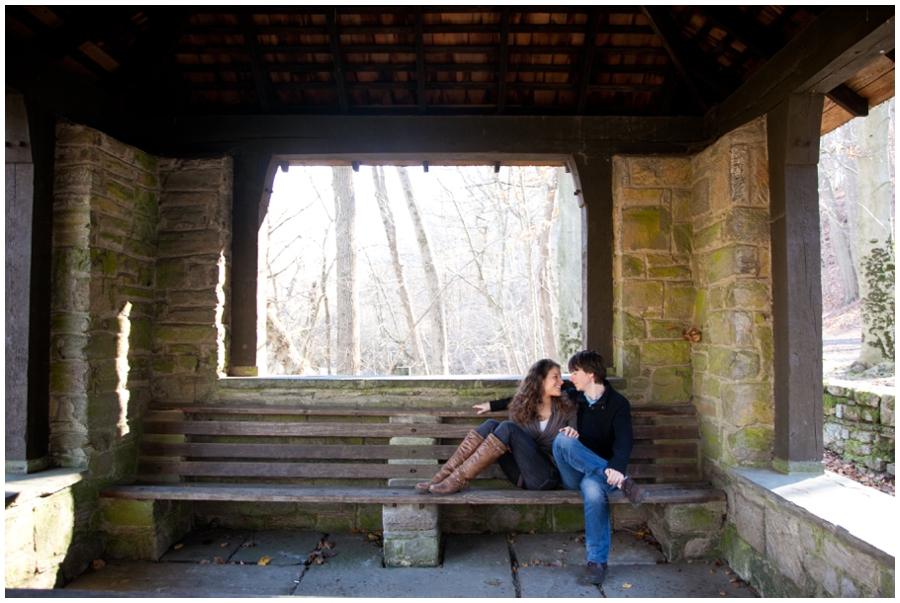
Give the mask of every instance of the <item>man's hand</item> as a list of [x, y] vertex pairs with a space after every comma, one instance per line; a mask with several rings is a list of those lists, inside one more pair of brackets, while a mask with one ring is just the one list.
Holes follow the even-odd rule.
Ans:
[[483, 414], [490, 411], [490, 402], [486, 402], [484, 403], [475, 405], [471, 407], [478, 410], [477, 414]]
[[605, 470], [605, 474], [607, 477], [607, 483], [613, 486], [618, 486], [622, 483], [624, 479], [624, 475], [616, 470], [614, 469], [608, 468]]
[[567, 426], [559, 430], [559, 431], [567, 436], [578, 439], [579, 435], [577, 431], [573, 427]]

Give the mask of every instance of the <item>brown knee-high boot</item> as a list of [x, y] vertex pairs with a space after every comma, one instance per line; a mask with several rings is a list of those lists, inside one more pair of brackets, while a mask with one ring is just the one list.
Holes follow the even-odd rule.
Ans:
[[430, 486], [440, 483], [445, 479], [467, 459], [483, 442], [484, 438], [473, 429], [467, 435], [463, 441], [451, 457], [429, 481], [420, 483], [415, 486], [417, 492], [421, 494], [428, 493]]
[[443, 481], [430, 487], [429, 491], [435, 494], [442, 495], [454, 493], [468, 486], [471, 481], [503, 454], [510, 449], [493, 434], [489, 434], [482, 444], [473, 452], [469, 458], [465, 461]]

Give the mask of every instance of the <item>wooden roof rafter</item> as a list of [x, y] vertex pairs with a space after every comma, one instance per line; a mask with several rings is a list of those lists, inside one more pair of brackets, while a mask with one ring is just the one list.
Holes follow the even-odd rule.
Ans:
[[346, 114], [349, 110], [349, 101], [343, 66], [343, 60], [341, 55], [340, 40], [337, 22], [337, 8], [326, 8], [326, 14], [327, 26], [331, 43], [329, 49], [332, 55], [333, 67], [333, 76], [337, 87], [337, 91], [340, 108], [342, 113]]

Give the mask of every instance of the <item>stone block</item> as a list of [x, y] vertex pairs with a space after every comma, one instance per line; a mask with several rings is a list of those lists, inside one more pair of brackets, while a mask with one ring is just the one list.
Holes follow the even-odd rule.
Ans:
[[624, 206], [656, 206], [661, 204], [664, 190], [657, 188], [646, 189], [628, 188], [621, 188], [618, 193], [618, 201]]
[[734, 207], [727, 215], [724, 226], [724, 235], [727, 240], [739, 242], [752, 243], [767, 241], [770, 235], [769, 228], [769, 215], [768, 210], [738, 207]]
[[710, 209], [709, 182], [709, 178], [704, 178], [694, 183], [691, 190], [691, 210], [692, 216], [697, 217], [706, 214]]
[[717, 346], [709, 349], [709, 362], [708, 371], [714, 375], [734, 380], [741, 380], [754, 377], [759, 374], [760, 364], [759, 357], [756, 353], [743, 350], [739, 351]]
[[383, 527], [385, 531], [398, 532], [433, 531], [438, 529], [439, 506], [431, 504], [416, 504], [404, 505], [399, 504], [395, 505], [383, 505], [382, 514]]
[[803, 560], [803, 564], [810, 578], [818, 584], [832, 597], [840, 597], [840, 589], [837, 574], [834, 567], [817, 556], [806, 554]]
[[738, 465], [758, 465], [771, 461], [774, 444], [774, 429], [770, 426], [754, 426], [742, 427], [728, 436], [728, 443], [731, 454]]
[[650, 309], [662, 310], [663, 304], [663, 285], [661, 282], [649, 281], [626, 281], [623, 285], [623, 289], [622, 302], [624, 307], [638, 311], [644, 311]]
[[645, 336], [644, 329], [644, 322], [638, 317], [626, 312], [620, 312], [616, 314], [615, 319], [619, 326], [617, 336], [626, 341], [641, 339]]
[[621, 255], [622, 276], [625, 278], [644, 276], [645, 267], [643, 261], [640, 257], [632, 255]]
[[742, 427], [754, 424], [774, 425], [774, 409], [772, 385], [768, 383], [727, 383], [722, 386], [722, 398], [725, 417], [733, 426]]
[[760, 261], [758, 248], [739, 245], [733, 245], [721, 249], [709, 254], [708, 275], [708, 283], [714, 283], [732, 276], [758, 276], [760, 272]]
[[718, 222], [704, 228], [696, 231], [693, 241], [693, 248], [697, 250], [704, 250], [719, 246], [723, 240], [723, 223]]
[[806, 575], [803, 570], [803, 563], [805, 552], [802, 546], [798, 546], [799, 538], [799, 522], [790, 516], [770, 508], [765, 514], [766, 554], [772, 564], [785, 576], [802, 588], [806, 585]]
[[424, 532], [390, 532], [385, 530], [383, 534], [383, 553], [386, 566], [391, 567], [433, 567], [437, 566], [439, 559], [440, 531], [436, 530]]
[[674, 220], [679, 222], [688, 221], [691, 219], [691, 192], [684, 190], [674, 190], [672, 193], [672, 210]]
[[708, 326], [704, 333], [704, 338], [706, 342], [714, 344], [741, 346], [749, 346], [754, 344], [754, 320], [750, 313], [739, 311], [721, 311], [710, 313], [708, 317]]
[[218, 191], [226, 185], [225, 170], [210, 168], [208, 169], [177, 169], [169, 173], [165, 181], [165, 189], [168, 191]]
[[651, 398], [654, 403], [670, 403], [690, 400], [692, 393], [692, 373], [689, 368], [667, 367], [653, 371], [652, 378], [653, 385]]
[[674, 251], [680, 254], [688, 254], [692, 253], [694, 249], [693, 236], [693, 225], [689, 223], [683, 223], [679, 224], [675, 224], [672, 231], [673, 235]]
[[882, 425], [893, 427], [895, 426], [894, 413], [894, 395], [885, 394], [882, 397], [880, 408], [880, 421]]
[[649, 342], [641, 346], [640, 358], [643, 366], [668, 366], [689, 364], [691, 357], [690, 343], [685, 340], [679, 341]]
[[724, 525], [724, 521], [728, 503], [720, 501], [719, 502], [697, 503], [666, 505], [662, 505], [662, 516], [668, 531], [674, 534], [714, 534], [720, 531]]
[[664, 294], [664, 314], [666, 318], [686, 320], [690, 319], [693, 313], [693, 306], [695, 299], [695, 291], [693, 285], [689, 284], [671, 283], [666, 283]]
[[676, 280], [682, 281], [691, 279], [691, 268], [684, 266], [666, 266], [662, 267], [653, 267], [648, 269], [648, 277], [653, 279]]
[[34, 508], [34, 549], [38, 559], [38, 570], [42, 569], [49, 559], [65, 556], [72, 540], [75, 529], [74, 520], [74, 505], [70, 489], [65, 489], [39, 501]]
[[[682, 333], [683, 325], [682, 321], [662, 320], [647, 320], [648, 334], [649, 339], [667, 339], [678, 340], [683, 339]], [[644, 337], [642, 332], [641, 337]]]
[[690, 158], [672, 157], [632, 157], [630, 161], [631, 170], [630, 181], [633, 186], [648, 187], [677, 187], [686, 188], [692, 186], [692, 170]]
[[768, 310], [771, 306], [771, 294], [768, 285], [762, 282], [744, 279], [740, 279], [733, 282], [728, 285], [726, 297], [726, 303], [729, 307], [738, 308], [757, 309]]
[[623, 250], [666, 250], [670, 249], [671, 223], [671, 217], [668, 209], [659, 207], [643, 207], [622, 210], [621, 238]]
[[765, 550], [764, 507], [756, 504], [740, 494], [736, 494], [734, 498], [734, 523], [739, 536], [745, 540], [750, 546], [758, 552], [764, 554]]
[[873, 590], [880, 588], [880, 576], [878, 564], [872, 557], [861, 552], [849, 548], [826, 534], [823, 544], [823, 556], [834, 566], [841, 569], [843, 573], [850, 575]]
[[854, 398], [858, 405], [875, 408], [878, 408], [881, 402], [881, 399], [879, 395], [874, 393], [856, 390]]
[[160, 231], [186, 231], [201, 230], [209, 227], [210, 220], [206, 206], [180, 205], [164, 205], [160, 214], [160, 218], [159, 225]]

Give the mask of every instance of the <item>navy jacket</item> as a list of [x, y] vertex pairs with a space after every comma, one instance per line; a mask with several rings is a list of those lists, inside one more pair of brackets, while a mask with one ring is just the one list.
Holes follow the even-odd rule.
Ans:
[[[608, 381], [604, 381], [604, 393], [593, 406], [589, 405], [584, 394], [571, 387], [564, 391], [577, 406], [579, 441], [596, 454], [607, 461], [609, 467], [625, 474], [633, 445], [633, 435], [629, 401], [624, 396], [613, 389]], [[506, 398], [490, 402], [492, 411], [505, 410], [513, 398]]]

